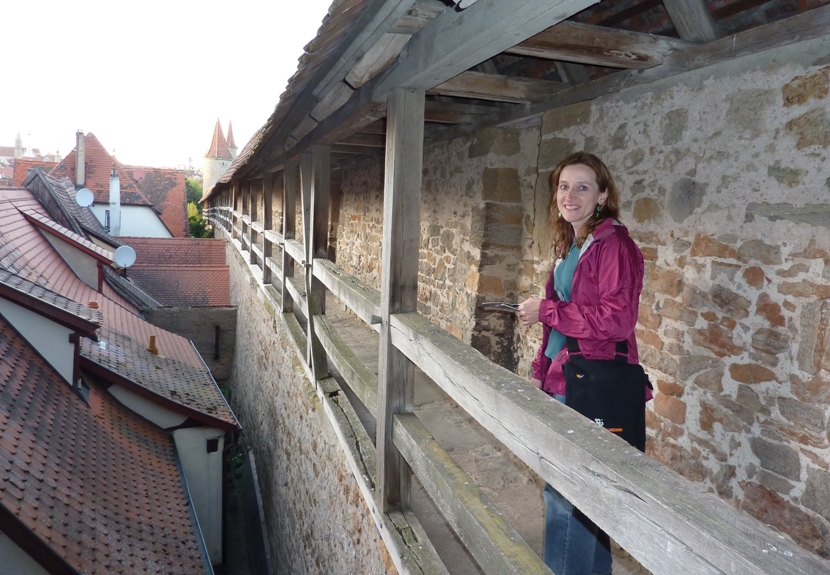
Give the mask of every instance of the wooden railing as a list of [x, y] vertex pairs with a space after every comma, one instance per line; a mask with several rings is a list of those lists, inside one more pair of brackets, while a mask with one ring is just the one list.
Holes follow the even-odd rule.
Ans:
[[[442, 388], [453, 400], [537, 474], [574, 503], [645, 567], [657, 574], [814, 575], [830, 573], [830, 564], [796, 545], [792, 541], [686, 479], [543, 393], [414, 312], [390, 315], [391, 344]], [[207, 218], [237, 249], [288, 336], [339, 437], [343, 451], [380, 532], [402, 573], [448, 573], [412, 512], [406, 507], [384, 511], [377, 499], [378, 453], [337, 381], [328, 375], [328, 364], [332, 365], [365, 408], [377, 418], [379, 411], [378, 377], [358, 358], [326, 316], [324, 303], [308, 293], [315, 281], [373, 330], [380, 331], [382, 293], [347, 274], [327, 258], [310, 258], [309, 227], [302, 244], [223, 206], [206, 209]], [[439, 445], [413, 413], [394, 414], [392, 442], [484, 573], [548, 574], [552, 573], [468, 476]], [[287, 183], [283, 209], [283, 229], [293, 237], [291, 190]], [[251, 232], [262, 235], [263, 248], [252, 247]], [[305, 270], [301, 277], [293, 274], [294, 264]]]

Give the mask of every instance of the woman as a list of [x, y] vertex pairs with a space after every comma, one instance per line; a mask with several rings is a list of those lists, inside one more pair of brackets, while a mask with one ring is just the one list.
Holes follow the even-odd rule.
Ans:
[[[637, 363], [638, 357], [634, 328], [637, 322], [639, 297], [642, 289], [644, 265], [640, 251], [619, 221], [619, 192], [606, 165], [593, 154], [578, 152], [564, 159], [551, 176], [553, 194], [551, 205], [553, 240], [557, 261], [546, 287], [546, 300], [528, 299], [519, 305], [519, 317], [524, 325], [543, 322], [543, 342], [533, 366], [532, 384], [564, 403], [566, 390], [562, 366], [568, 359], [566, 336], [576, 338], [585, 357], [591, 359], [613, 359], [616, 342], [626, 340], [629, 363]], [[612, 562], [608, 536], [553, 488], [545, 484], [546, 520], [544, 562], [558, 575], [610, 575]]]

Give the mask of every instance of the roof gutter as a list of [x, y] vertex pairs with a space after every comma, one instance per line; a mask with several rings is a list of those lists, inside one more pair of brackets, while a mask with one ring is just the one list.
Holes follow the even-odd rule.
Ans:
[[186, 501], [186, 504], [189, 510], [202, 560], [205, 570], [206, 575], [215, 575], [206, 546], [198, 518], [195, 512], [194, 503], [191, 498], [187, 481], [175, 442], [173, 441], [176, 465], [182, 481], [182, 485]]

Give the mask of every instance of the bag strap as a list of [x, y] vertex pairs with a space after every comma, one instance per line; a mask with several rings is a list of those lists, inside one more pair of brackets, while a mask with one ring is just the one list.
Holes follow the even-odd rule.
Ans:
[[[615, 347], [615, 358], [623, 361], [627, 360], [628, 354], [627, 340], [617, 341]], [[578, 339], [566, 335], [566, 346], [569, 354], [575, 354], [584, 355], [580, 349]]]

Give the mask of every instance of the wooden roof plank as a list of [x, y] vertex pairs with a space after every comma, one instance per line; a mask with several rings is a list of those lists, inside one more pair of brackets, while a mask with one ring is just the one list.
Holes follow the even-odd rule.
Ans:
[[428, 93], [447, 95], [459, 97], [514, 103], [527, 104], [544, 99], [567, 86], [563, 83], [529, 78], [513, 77], [467, 71], [432, 89]]
[[664, 5], [680, 37], [685, 40], [700, 42], [711, 42], [721, 37], [716, 24], [706, 5], [705, 0], [663, 0]]
[[412, 36], [408, 34], [384, 34], [375, 45], [370, 48], [346, 76], [345, 81], [355, 89], [363, 85], [389, 66], [397, 59]]
[[567, 21], [552, 27], [506, 50], [507, 53], [600, 66], [619, 68], [642, 69], [650, 68], [662, 63], [663, 58], [674, 51], [691, 47], [694, 43], [658, 36]]

